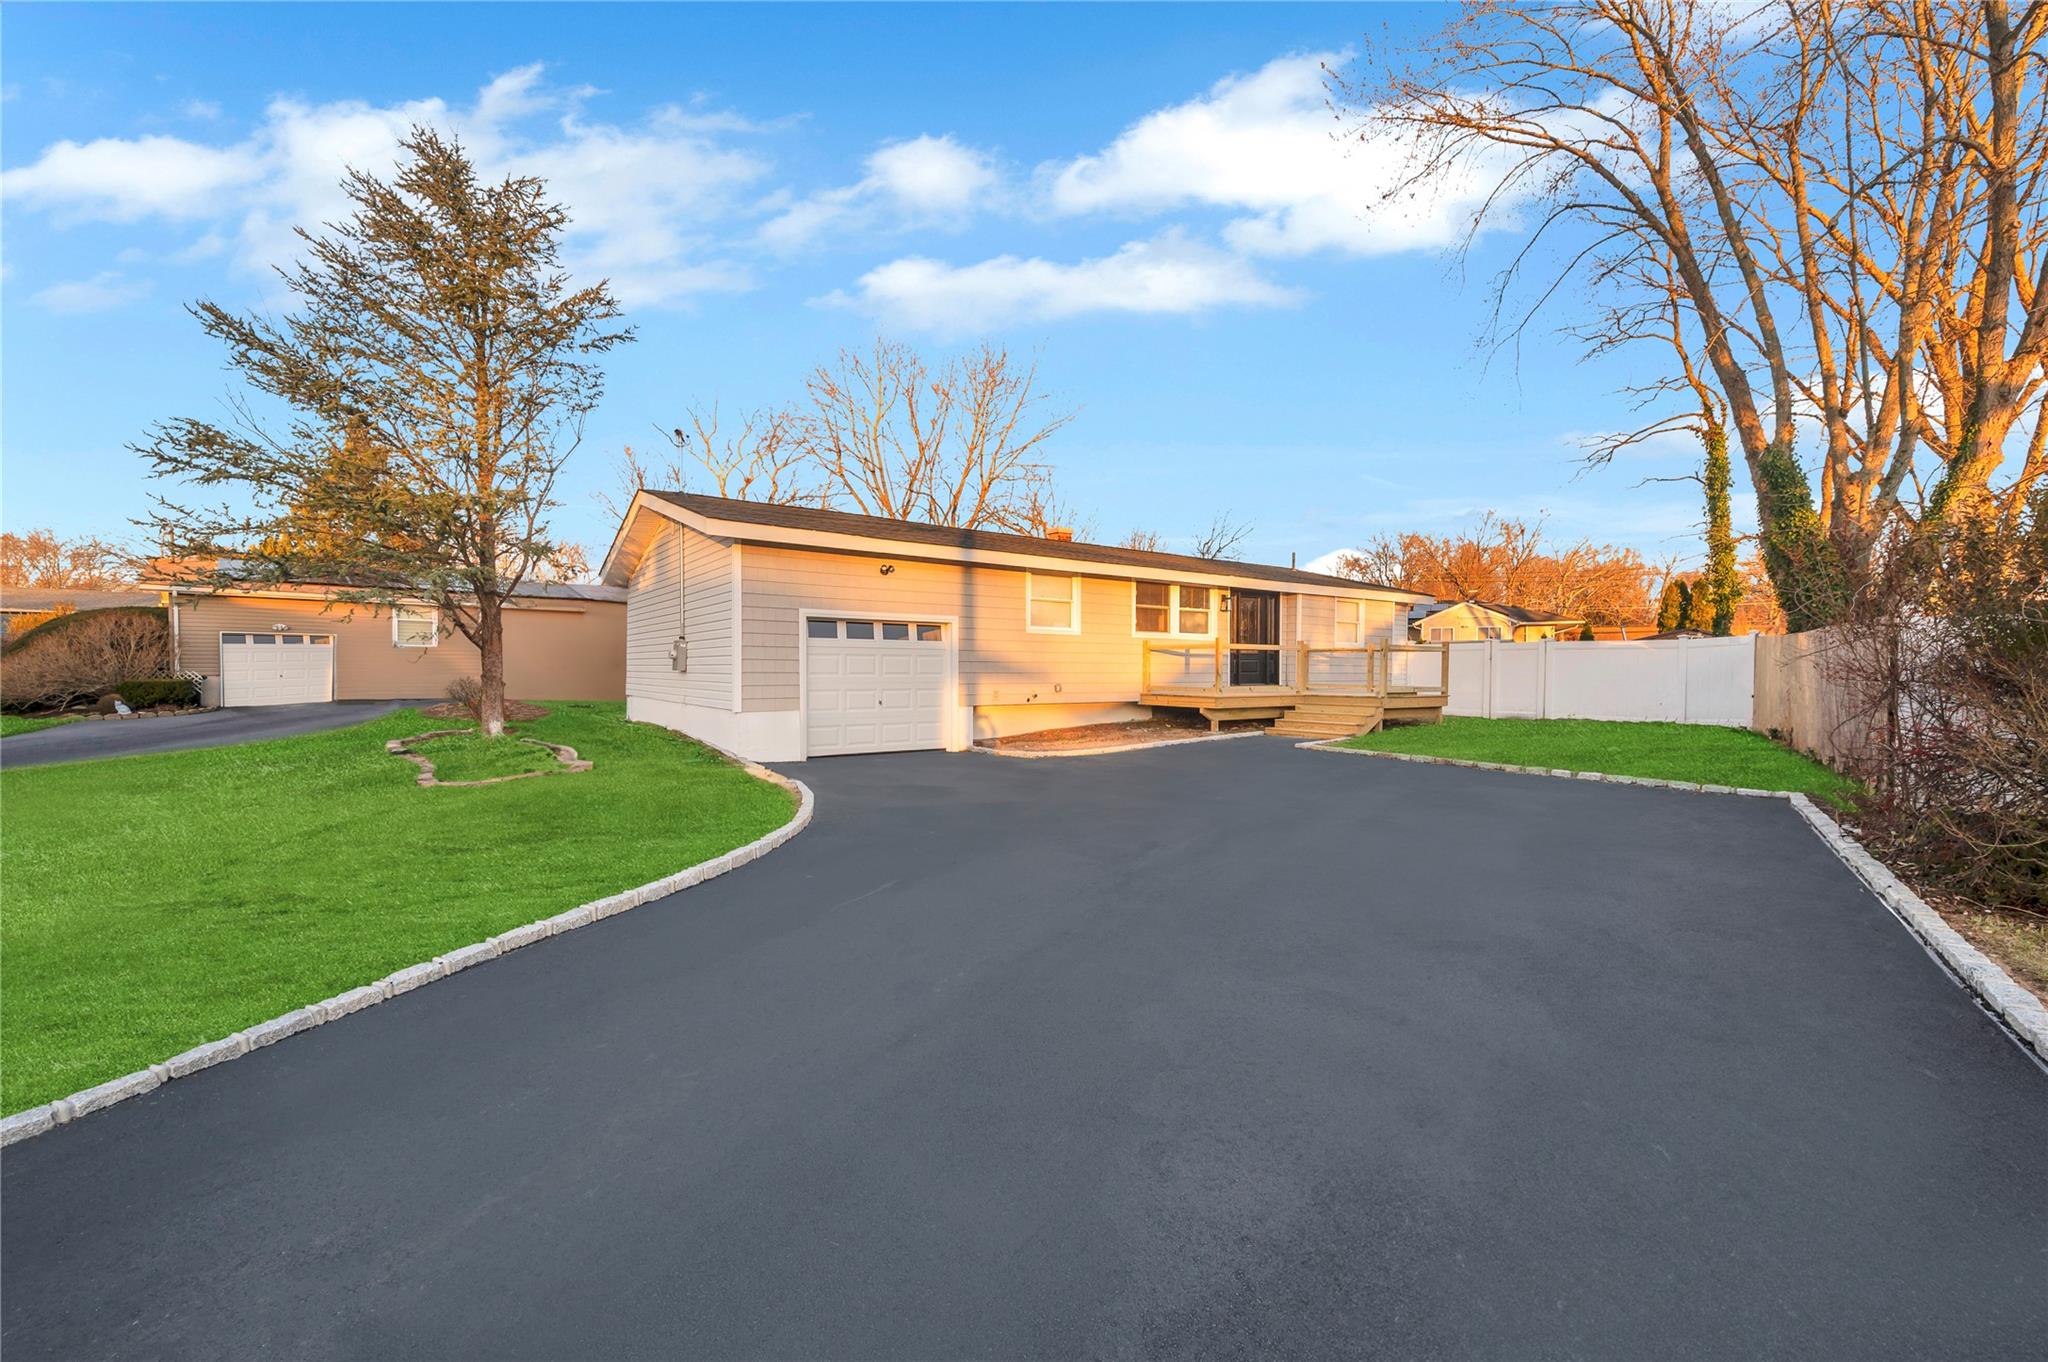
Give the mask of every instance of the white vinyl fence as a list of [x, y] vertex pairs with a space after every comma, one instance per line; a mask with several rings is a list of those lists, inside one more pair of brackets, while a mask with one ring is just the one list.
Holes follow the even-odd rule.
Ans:
[[[1464, 642], [1451, 645], [1448, 714], [1492, 718], [1574, 718], [1634, 721], [1661, 721], [1748, 728], [1754, 715], [1755, 641], [1753, 636], [1631, 642]], [[1417, 681], [1434, 680], [1436, 660], [1417, 654]]]

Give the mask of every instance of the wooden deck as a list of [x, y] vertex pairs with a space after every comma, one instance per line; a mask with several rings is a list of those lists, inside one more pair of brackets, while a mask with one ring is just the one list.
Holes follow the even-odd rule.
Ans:
[[[1219, 642], [1206, 647], [1148, 641], [1144, 646], [1144, 678], [1139, 702], [1148, 706], [1193, 709], [1209, 720], [1213, 731], [1227, 720], [1274, 719], [1274, 733], [1309, 738], [1333, 738], [1373, 731], [1390, 719], [1411, 722], [1440, 722], [1447, 699], [1449, 656], [1448, 645], [1372, 645], [1348, 648], [1310, 648], [1302, 644], [1284, 651], [1293, 654], [1295, 681], [1276, 685], [1225, 685], [1218, 680], [1230, 670], [1231, 652], [1279, 650], [1270, 645], [1230, 645]], [[1392, 683], [1393, 659], [1397, 654], [1425, 654], [1434, 660], [1437, 670], [1433, 686]], [[1364, 679], [1358, 685], [1311, 681], [1302, 685], [1298, 678], [1314, 676], [1314, 662], [1335, 658], [1356, 664]], [[1193, 660], [1208, 658], [1207, 685], [1200, 677], [1163, 683], [1156, 679], [1166, 668], [1155, 667], [1154, 652], [1171, 655], [1173, 665], [1184, 675]]]

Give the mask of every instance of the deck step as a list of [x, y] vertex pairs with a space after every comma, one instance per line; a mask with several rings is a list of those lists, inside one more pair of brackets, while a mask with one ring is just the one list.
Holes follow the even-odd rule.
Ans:
[[1270, 731], [1276, 735], [1316, 739], [1340, 738], [1353, 736], [1376, 729], [1379, 725], [1374, 721], [1359, 723], [1335, 722], [1298, 719], [1289, 717], [1276, 722]]

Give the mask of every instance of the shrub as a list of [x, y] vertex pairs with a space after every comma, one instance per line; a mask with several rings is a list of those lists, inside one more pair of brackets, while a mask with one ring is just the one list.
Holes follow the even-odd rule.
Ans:
[[179, 676], [140, 679], [123, 683], [116, 688], [116, 693], [132, 708], [140, 709], [166, 705], [187, 706], [197, 704], [199, 697], [198, 687], [191, 678]]
[[101, 611], [77, 612], [46, 623], [14, 643], [0, 659], [0, 704], [12, 709], [58, 707], [112, 693], [125, 683], [165, 675], [173, 664], [168, 627], [161, 611], [119, 608]]
[[2048, 491], [2042, 491], [2008, 522], [1937, 527], [1886, 546], [1879, 570], [1857, 598], [1824, 662], [1866, 737], [1851, 765], [1870, 789], [1860, 811], [1865, 830], [1893, 862], [1910, 867], [1919, 880], [1986, 906], [2048, 913], [2048, 636]]
[[37, 616], [34, 625], [19, 625], [6, 637], [6, 648], [11, 651], [59, 634], [84, 623], [118, 617], [126, 617], [158, 621], [168, 630], [168, 611], [162, 607], [142, 606], [117, 606], [97, 610], [77, 611], [60, 607], [47, 617]]
[[473, 722], [481, 723], [481, 712], [483, 697], [483, 689], [480, 677], [457, 677], [449, 683], [444, 692], [449, 702], [465, 710]]

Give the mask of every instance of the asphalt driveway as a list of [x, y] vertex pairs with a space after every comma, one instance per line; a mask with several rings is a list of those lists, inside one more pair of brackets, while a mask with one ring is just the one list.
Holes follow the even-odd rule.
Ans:
[[186, 715], [173, 715], [120, 720], [82, 721], [10, 737], [0, 742], [0, 767], [13, 768], [168, 751], [223, 746], [324, 731], [365, 722], [407, 706], [437, 702], [421, 700], [392, 700], [227, 708]]
[[0, 1350], [9, 1357], [1340, 1357], [2036, 1357], [2048, 1326], [2048, 1080], [1781, 803], [1326, 756], [1260, 738], [1067, 762], [932, 755], [822, 760], [800, 770], [821, 801], [814, 827], [775, 855], [707, 886], [510, 956], [9, 1149], [2, 1165]]

